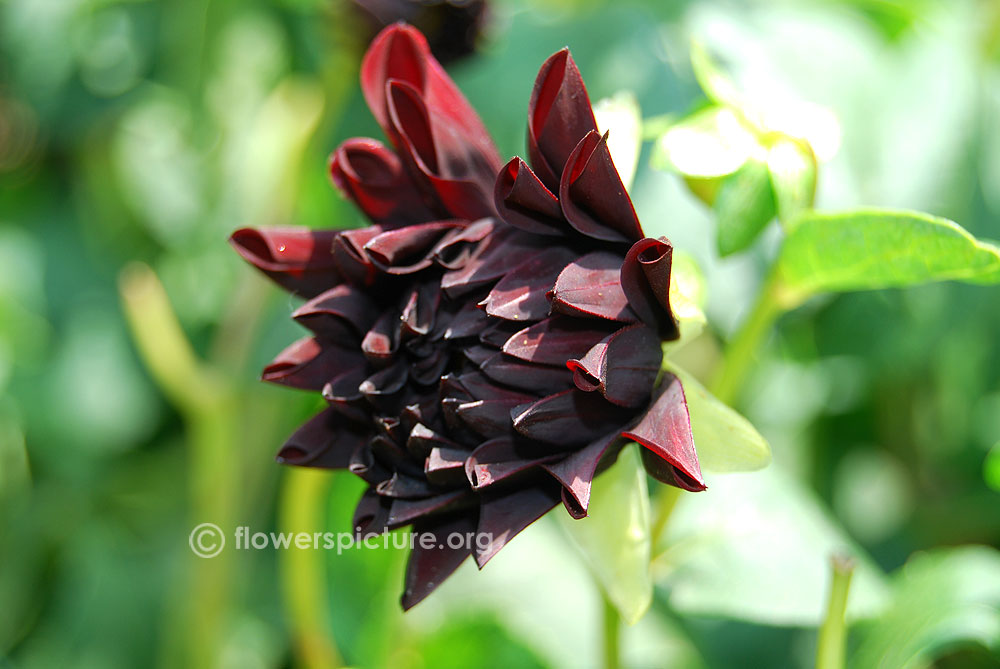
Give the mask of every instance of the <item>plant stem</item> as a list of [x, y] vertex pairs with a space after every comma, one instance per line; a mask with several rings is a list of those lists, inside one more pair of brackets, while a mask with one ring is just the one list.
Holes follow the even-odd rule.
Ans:
[[711, 382], [711, 390], [716, 397], [726, 404], [732, 404], [742, 387], [747, 373], [763, 340], [778, 317], [786, 306], [779, 297], [778, 282], [772, 277], [766, 280], [750, 313], [727, 344], [723, 359]]
[[618, 610], [602, 590], [603, 609], [604, 669], [617, 669], [621, 668], [620, 657], [620, 640], [621, 620]]
[[[312, 547], [302, 549], [293, 545], [281, 554], [280, 568], [282, 573], [283, 593], [296, 653], [301, 666], [311, 669], [330, 669], [342, 666], [342, 661], [333, 640], [331, 618], [327, 603], [328, 591], [325, 568], [325, 552]], [[313, 536], [318, 532], [323, 532], [324, 517], [331, 480], [330, 472], [306, 469], [289, 468], [285, 474], [280, 511], [280, 524], [283, 532]]]
[[847, 626], [845, 620], [846, 609], [851, 579], [855, 565], [851, 558], [841, 555], [836, 555], [831, 558], [832, 572], [832, 579], [826, 617], [820, 629], [817, 650], [816, 669], [843, 669], [845, 661], [845, 653]]

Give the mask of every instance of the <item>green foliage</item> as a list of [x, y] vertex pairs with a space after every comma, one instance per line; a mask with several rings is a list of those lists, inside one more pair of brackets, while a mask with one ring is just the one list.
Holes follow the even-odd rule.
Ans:
[[719, 255], [723, 257], [745, 249], [753, 242], [776, 213], [775, 196], [767, 164], [750, 159], [735, 172], [722, 180], [713, 202], [713, 206], [718, 225], [717, 240]]

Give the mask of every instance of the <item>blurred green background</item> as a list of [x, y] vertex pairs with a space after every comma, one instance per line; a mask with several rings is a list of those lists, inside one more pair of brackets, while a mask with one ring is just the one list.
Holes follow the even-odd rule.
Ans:
[[[343, 138], [380, 135], [361, 98], [356, 76], [368, 25], [340, 0], [10, 0], [0, 3], [0, 667], [295, 666], [342, 662], [358, 667], [598, 666], [601, 597], [558, 522], [545, 517], [479, 573], [468, 563], [431, 598], [404, 616], [398, 606], [405, 555], [397, 551], [226, 551], [213, 561], [194, 558], [187, 544], [191, 527], [206, 520], [231, 529], [346, 531], [363, 484], [348, 475], [289, 471], [272, 462], [278, 444], [318, 406], [315, 397], [257, 383], [258, 370], [299, 333], [288, 317], [295, 304], [240, 261], [225, 242], [232, 229], [256, 225], [357, 226], [362, 218], [327, 183], [325, 158]], [[810, 666], [825, 600], [829, 553], [842, 548], [857, 555], [849, 655], [851, 666], [997, 666], [1000, 641], [1000, 294], [995, 289], [942, 284], [816, 299], [780, 319], [737, 405], [773, 444], [775, 464], [765, 472], [711, 478], [708, 492], [683, 498], [653, 568], [658, 585], [652, 612], [623, 635], [625, 665], [639, 667]], [[645, 118], [684, 115], [703, 101], [687, 55], [695, 36], [719, 53], [745, 94], [779, 115], [809, 104], [822, 123], [818, 208], [876, 205], [920, 209], [956, 220], [978, 237], [1000, 239], [1000, 3], [984, 0], [823, 0], [732, 2], [701, 0], [493, 0], [474, 53], [448, 66], [507, 156], [522, 152], [528, 98], [539, 64], [559, 47], [570, 45], [594, 100], [628, 89], [636, 93]], [[720, 261], [714, 250], [714, 220], [676, 176], [649, 169], [647, 144], [632, 193], [648, 235], [665, 235], [698, 260], [708, 280], [710, 330], [687, 353], [694, 372], [707, 376], [727, 335], [744, 315], [778, 239], [774, 228], [748, 253]]]

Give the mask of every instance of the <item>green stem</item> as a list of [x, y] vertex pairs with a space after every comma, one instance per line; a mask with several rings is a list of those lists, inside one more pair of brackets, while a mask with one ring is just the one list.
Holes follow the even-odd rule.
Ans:
[[847, 629], [845, 618], [849, 590], [855, 562], [848, 557], [836, 555], [831, 559], [832, 569], [832, 579], [826, 617], [820, 629], [817, 650], [816, 669], [842, 669], [845, 665], [845, 653]]
[[[332, 638], [332, 623], [327, 601], [328, 588], [325, 567], [325, 551], [311, 547], [301, 549], [293, 544], [279, 556], [283, 583], [282, 589], [297, 656], [301, 666], [311, 669], [332, 669], [344, 665]], [[281, 499], [280, 516], [281, 531], [295, 535], [302, 534], [311, 536], [324, 531], [325, 510], [331, 482], [331, 473], [319, 470], [290, 468], [286, 473]]]
[[747, 318], [728, 342], [722, 362], [712, 381], [711, 390], [716, 397], [726, 404], [732, 404], [742, 387], [747, 373], [762, 342], [774, 323], [785, 307], [780, 297], [779, 283], [772, 277], [765, 281], [755, 304]]
[[603, 609], [604, 663], [604, 669], [617, 669], [621, 668], [620, 655], [620, 641], [621, 619], [616, 607], [602, 590]]

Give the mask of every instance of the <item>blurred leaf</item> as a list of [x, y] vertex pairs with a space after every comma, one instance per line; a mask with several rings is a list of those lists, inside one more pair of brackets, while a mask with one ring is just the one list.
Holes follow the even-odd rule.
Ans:
[[25, 447], [23, 434], [17, 424], [9, 416], [0, 415], [0, 502], [5, 502], [0, 508], [6, 508], [6, 502], [25, 489], [29, 483], [30, 475], [29, 461]]
[[693, 257], [675, 249], [672, 261], [669, 295], [670, 306], [680, 325], [680, 338], [674, 341], [664, 343], [664, 353], [668, 354], [699, 336], [706, 325], [707, 320], [702, 308], [706, 299], [705, 279]]
[[794, 218], [803, 211], [812, 207], [815, 196], [817, 176], [817, 163], [815, 155], [807, 142], [780, 135], [768, 149], [767, 162], [778, 218], [789, 229]]
[[745, 104], [742, 96], [731, 79], [718, 65], [712, 58], [704, 44], [697, 40], [692, 40], [690, 54], [691, 64], [695, 77], [706, 96], [720, 104], [740, 108]]
[[593, 107], [600, 132], [609, 132], [608, 147], [615, 165], [626, 189], [631, 187], [635, 175], [642, 143], [642, 123], [640, 106], [634, 94], [628, 91], [622, 91], [609, 98], [600, 99]]
[[713, 106], [697, 112], [676, 123], [657, 140], [651, 158], [651, 166], [663, 170], [673, 170], [687, 177], [696, 178], [716, 178], [734, 173], [751, 157], [764, 155], [764, 151], [752, 129], [739, 113], [727, 107]]
[[987, 457], [984, 467], [984, 477], [987, 483], [995, 490], [1000, 491], [1000, 441], [993, 446]]
[[884, 210], [862, 210], [834, 214], [808, 213], [801, 217], [783, 244], [777, 264], [778, 275], [785, 288], [802, 296], [825, 291], [849, 291], [904, 286], [942, 280], [989, 280], [1000, 275], [1000, 251], [987, 243], [979, 241], [954, 222], [922, 213]]
[[[424, 639], [420, 646], [420, 653], [424, 661], [422, 666], [443, 669], [463, 669], [467, 667], [522, 667], [526, 669], [542, 668], [547, 666], [535, 653], [520, 640], [514, 637], [497, 621], [485, 615], [480, 614], [470, 618], [452, 620]], [[483, 652], [490, 648], [488, 655]]]
[[893, 578], [894, 597], [892, 607], [879, 619], [864, 628], [864, 637], [851, 664], [860, 667], [925, 667], [943, 651], [959, 645], [977, 643], [1000, 651], [1000, 554], [992, 547], [962, 547], [938, 550], [914, 556]]
[[771, 183], [767, 165], [754, 159], [750, 159], [741, 168], [723, 180], [713, 202], [718, 224], [717, 243], [719, 254], [724, 257], [733, 253], [743, 250], [752, 244], [767, 224], [775, 215], [775, 198]]
[[668, 588], [670, 604], [679, 612], [690, 615], [723, 616], [774, 625], [818, 626], [826, 601], [830, 580], [829, 557], [840, 552], [857, 560], [847, 615], [849, 620], [876, 615], [884, 606], [888, 595], [883, 574], [835, 522], [814, 494], [774, 465], [754, 474], [733, 474], [709, 477], [707, 491], [682, 497], [667, 526], [667, 548], [653, 565], [667, 570], [665, 576], [657, 576], [657, 583]]
[[693, 376], [676, 366], [666, 363], [666, 368], [678, 376], [682, 383], [690, 414], [692, 430], [700, 464], [706, 472], [742, 472], [758, 470], [767, 466], [771, 460], [770, 446], [747, 419], [709, 393]]
[[652, 599], [652, 583], [649, 572], [650, 548], [649, 501], [646, 477], [636, 445], [630, 444], [623, 449], [614, 465], [594, 479], [588, 517], [574, 521], [565, 514], [558, 514], [568, 532], [583, 553], [610, 600], [627, 623], [632, 624], [639, 620], [650, 606]]

